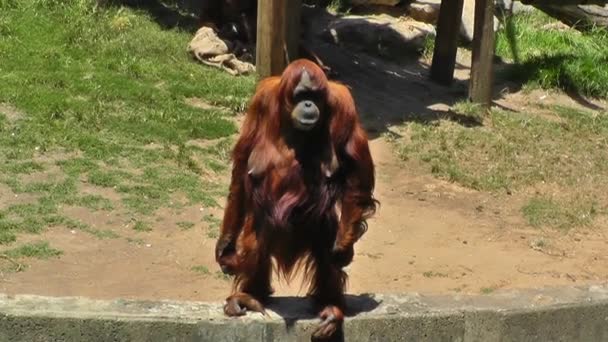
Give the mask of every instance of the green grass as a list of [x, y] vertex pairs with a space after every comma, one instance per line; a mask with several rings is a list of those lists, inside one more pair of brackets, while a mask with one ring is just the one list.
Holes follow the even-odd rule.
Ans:
[[52, 257], [57, 257], [61, 255], [62, 251], [56, 249], [51, 247], [48, 242], [44, 241], [29, 243], [20, 246], [16, 248], [5, 251], [3, 254], [9, 257], [17, 259], [20, 258], [27, 258], [48, 259]]
[[219, 237], [219, 232], [222, 221], [222, 220], [212, 215], [205, 215], [203, 218], [203, 223], [204, 221], [207, 225], [207, 237], [211, 239], [215, 239]]
[[210, 275], [211, 273], [207, 267], [206, 266], [198, 265], [196, 266], [194, 266], [190, 269], [194, 272], [204, 275]]
[[399, 155], [404, 159], [418, 159], [429, 165], [431, 172], [439, 177], [474, 189], [487, 191], [514, 190], [543, 182], [570, 186], [585, 183], [603, 184], [608, 178], [608, 114], [579, 111], [554, 106], [555, 120], [549, 120], [539, 116], [495, 110], [490, 113], [491, 126], [465, 127], [451, 120], [441, 120], [430, 124], [413, 122], [408, 124], [406, 129], [410, 142], [400, 141]]
[[346, 14], [351, 11], [352, 5], [352, 4], [350, 0], [333, 0], [328, 4], [327, 8], [332, 11], [339, 13]]
[[444, 278], [448, 277], [448, 275], [444, 273], [432, 271], [427, 271], [422, 273], [425, 278]]
[[[560, 106], [544, 107], [539, 105], [538, 110], [549, 112], [551, 115], [506, 112], [501, 110], [493, 110], [485, 120], [489, 124], [465, 126], [452, 116], [430, 123], [409, 122], [404, 128], [405, 139], [394, 140], [401, 159], [420, 162], [436, 177], [477, 190], [500, 194], [524, 193], [531, 188], [541, 189], [537, 198], [530, 198], [528, 203], [522, 208], [522, 213], [531, 225], [566, 229], [590, 225], [596, 217], [608, 213], [608, 195], [603, 189], [608, 188], [608, 113], [577, 110]], [[462, 111], [462, 115], [475, 117], [475, 107], [465, 104], [454, 106], [455, 111]], [[555, 190], [561, 195], [554, 199], [549, 195]]]
[[152, 229], [149, 224], [149, 223], [141, 221], [136, 221], [132, 229], [138, 232], [148, 232], [152, 231]]
[[559, 201], [552, 198], [542, 197], [537, 196], [530, 199], [522, 208], [522, 213], [530, 225], [538, 227], [546, 226], [563, 229], [568, 229], [590, 225], [594, 218], [598, 214], [597, 203], [586, 200], [580, 200], [574, 199], [567, 201]]
[[[0, 180], [15, 194], [26, 194], [33, 199], [25, 205], [0, 207], [0, 244], [13, 244], [21, 233], [38, 233], [51, 226], [62, 225], [88, 232], [100, 238], [114, 238], [119, 236], [108, 230], [96, 230], [62, 213], [63, 205], [110, 211], [114, 215], [132, 217], [153, 216], [157, 209], [164, 207], [178, 209], [186, 205], [217, 207], [216, 198], [225, 196], [226, 186], [215, 178], [229, 168], [229, 154], [236, 129], [232, 115], [246, 104], [254, 88], [255, 76], [233, 77], [222, 71], [204, 66], [192, 59], [186, 49], [192, 34], [178, 29], [162, 29], [148, 13], [119, 6], [98, 7], [95, 0], [56, 1], [52, 0], [0, 0]], [[118, 193], [120, 201], [82, 192], [88, 188], [100, 188]], [[211, 105], [207, 110], [186, 104], [188, 98], [197, 98]], [[203, 145], [191, 142], [208, 141]]]
[[177, 226], [183, 230], [187, 230], [192, 229], [195, 225], [195, 223], [186, 221], [179, 221], [181, 222], [177, 222]]
[[216, 271], [214, 274], [215, 278], [219, 280], [226, 281], [231, 281], [233, 277], [229, 275], [225, 274], [220, 271]]
[[502, 76], [528, 85], [546, 88], [558, 88], [578, 92], [587, 96], [607, 98], [608, 94], [608, 31], [601, 29], [596, 29], [583, 33], [573, 29], [562, 31], [547, 29], [545, 25], [557, 22], [541, 12], [534, 12], [530, 14], [522, 14], [511, 18], [510, 27], [514, 28], [512, 34], [513, 40], [509, 39], [509, 31], [501, 30], [497, 38], [497, 54], [517, 63], [505, 70]]
[[487, 295], [492, 293], [496, 291], [496, 288], [494, 287], [482, 287], [480, 290], [481, 293]]

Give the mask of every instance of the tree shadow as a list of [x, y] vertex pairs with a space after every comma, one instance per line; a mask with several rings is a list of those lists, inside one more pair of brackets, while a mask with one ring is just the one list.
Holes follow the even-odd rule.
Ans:
[[515, 82], [517, 89], [520, 89], [524, 84], [544, 78], [554, 77], [553, 82], [559, 85], [569, 97], [580, 105], [591, 110], [602, 110], [605, 109], [593, 103], [582, 95], [583, 91], [574, 80], [566, 65], [577, 58], [574, 54], [558, 53], [553, 55], [543, 55], [527, 59], [526, 61], [507, 65], [497, 73], [498, 78]]
[[[466, 83], [458, 80], [450, 87], [440, 86], [428, 81], [428, 67], [417, 61], [422, 52], [409, 46], [399, 33], [385, 25], [360, 20], [358, 24], [364, 26], [363, 30], [378, 33], [376, 37], [372, 34], [370, 39], [377, 39], [382, 44], [366, 43], [368, 47], [383, 45], [382, 49], [357, 49], [358, 42], [354, 41], [339, 46], [328, 40], [327, 26], [339, 16], [330, 13], [321, 6], [304, 6], [302, 16], [303, 21], [302, 40], [328, 65], [338, 74], [336, 79], [350, 87], [361, 114], [363, 122], [372, 138], [386, 131], [389, 126], [408, 120], [427, 122], [446, 117], [461, 122], [456, 114], [448, 114], [447, 110], [436, 110], [429, 107], [438, 104], [443, 104], [446, 108], [466, 96]], [[124, 6], [146, 12], [164, 29], [179, 29], [193, 33], [200, 27], [200, 0], [97, 0], [109, 6]]]
[[201, 1], [193, 0], [175, 0], [171, 1], [151, 0], [97, 0], [101, 3], [103, 3], [107, 6], [123, 6], [137, 10], [147, 12], [154, 21], [163, 29], [179, 29], [187, 32], [194, 33], [200, 26], [200, 21], [197, 15], [200, 15], [198, 6]]
[[[307, 32], [303, 40], [336, 74], [332, 79], [348, 86], [355, 100], [362, 121], [369, 135], [373, 139], [388, 131], [391, 126], [410, 121], [428, 123], [442, 119], [446, 119], [470, 126], [481, 125], [448, 110], [456, 102], [467, 98], [467, 79], [456, 79], [449, 88], [435, 83], [429, 80], [429, 65], [423, 63], [420, 58], [422, 51], [409, 50], [400, 54], [397, 58], [380, 58], [378, 52], [363, 49], [355, 50], [352, 45], [357, 43], [338, 45], [327, 38], [327, 26], [338, 17], [318, 8], [308, 9], [304, 31]], [[358, 24], [362, 26], [359, 30], [375, 32], [380, 30], [387, 31], [393, 30], [387, 27], [379, 28], [377, 24], [360, 19]], [[399, 38], [390, 50], [407, 49]], [[399, 35], [394, 30], [392, 35]]]

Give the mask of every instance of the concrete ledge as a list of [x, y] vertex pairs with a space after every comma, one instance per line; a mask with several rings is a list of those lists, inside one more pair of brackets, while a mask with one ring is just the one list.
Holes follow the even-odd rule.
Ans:
[[[349, 296], [350, 315], [345, 324], [344, 341], [598, 341], [608, 341], [608, 285], [587, 287], [575, 287], [534, 290], [512, 290], [484, 296], [422, 296], [417, 294], [397, 295], [371, 295]], [[258, 314], [251, 314], [239, 319], [225, 318], [221, 313], [221, 303], [116, 300], [106, 301], [72, 297], [56, 298], [24, 295], [14, 296], [0, 295], [0, 341], [46, 341], [238, 341], [309, 341], [311, 330], [317, 322], [306, 299], [288, 297], [277, 298], [271, 306], [271, 318], [265, 318]]]

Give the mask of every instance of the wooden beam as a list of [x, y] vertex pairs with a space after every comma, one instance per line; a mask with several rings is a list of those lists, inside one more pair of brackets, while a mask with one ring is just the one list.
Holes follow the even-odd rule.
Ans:
[[431, 79], [441, 84], [448, 85], [453, 81], [454, 71], [456, 60], [458, 41], [460, 27], [464, 0], [442, 0], [441, 3], [437, 27], [437, 35], [435, 39], [435, 44], [430, 74]]
[[258, 0], [257, 32], [256, 53], [256, 70], [260, 78], [281, 74], [288, 62], [288, 58], [292, 60], [297, 58], [299, 38], [299, 31], [301, 16], [301, 0]]
[[494, 28], [494, 0], [475, 0], [474, 32], [470, 82], [469, 87], [469, 96], [471, 101], [481, 104], [484, 108], [489, 109], [491, 105], [493, 86], [493, 72], [494, 42], [495, 37]]

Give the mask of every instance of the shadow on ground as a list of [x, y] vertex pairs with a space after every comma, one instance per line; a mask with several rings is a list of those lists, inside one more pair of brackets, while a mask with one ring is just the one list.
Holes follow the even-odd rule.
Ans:
[[174, 0], [170, 1], [150, 0], [97, 0], [101, 5], [116, 6], [123, 6], [147, 12], [153, 20], [157, 22], [162, 29], [178, 29], [193, 33], [199, 28], [200, 22], [198, 17], [202, 1], [198, 0]]
[[[283, 319], [288, 330], [292, 329], [298, 320], [310, 320], [318, 317], [312, 302], [308, 297], [299, 297], [287, 296], [285, 297], [272, 297], [267, 307], [278, 315]], [[378, 301], [371, 296], [366, 294], [360, 295], [346, 295], [346, 302], [347, 308], [345, 313], [347, 317], [354, 317], [360, 314], [372, 311], [382, 303]], [[335, 337], [334, 341], [343, 341], [343, 337], [339, 335]]]

